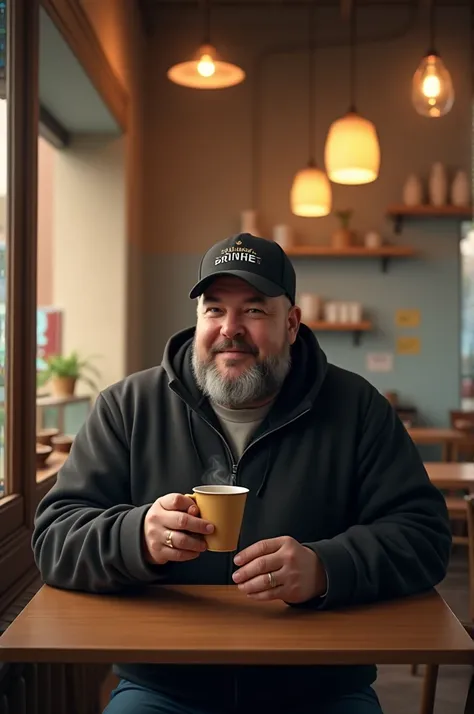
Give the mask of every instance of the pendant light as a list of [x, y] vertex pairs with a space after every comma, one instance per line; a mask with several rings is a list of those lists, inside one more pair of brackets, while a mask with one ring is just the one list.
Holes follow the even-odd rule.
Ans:
[[309, 7], [308, 77], [308, 152], [309, 158], [307, 167], [297, 172], [294, 178], [290, 195], [291, 210], [294, 215], [306, 217], [321, 217], [330, 214], [332, 201], [330, 184], [325, 172], [316, 166], [314, 141], [315, 131], [314, 108], [315, 104], [314, 61], [315, 50], [314, 33], [314, 6], [315, 0], [311, 0]]
[[202, 2], [204, 24], [203, 41], [192, 60], [182, 62], [172, 66], [167, 72], [167, 76], [172, 82], [185, 87], [199, 89], [220, 89], [234, 86], [242, 82], [245, 78], [245, 72], [236, 65], [220, 60], [215, 47], [210, 42], [210, 0]]
[[455, 95], [451, 76], [439, 54], [435, 49], [434, 36], [434, 0], [431, 0], [429, 10], [429, 24], [430, 42], [428, 51], [421, 61], [413, 76], [412, 83], [412, 103], [419, 114], [426, 117], [437, 118], [447, 114], [451, 109], [454, 103]]
[[358, 114], [355, 103], [356, 67], [356, 4], [354, 0], [350, 17], [351, 22], [350, 43], [350, 106], [346, 115], [334, 121], [330, 127], [325, 146], [325, 165], [330, 180], [338, 184], [353, 185], [360, 185], [375, 181], [378, 177], [380, 165], [380, 148], [376, 128], [372, 122]]

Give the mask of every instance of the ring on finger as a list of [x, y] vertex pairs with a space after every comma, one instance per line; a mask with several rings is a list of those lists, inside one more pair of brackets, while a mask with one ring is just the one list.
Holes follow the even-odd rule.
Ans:
[[173, 534], [171, 530], [170, 529], [167, 533], [166, 539], [165, 541], [165, 545], [171, 548], [174, 548], [173, 539], [172, 541]]
[[268, 572], [267, 575], [269, 587], [271, 589], [275, 587], [276, 587], [277, 584], [274, 576], [272, 572]]

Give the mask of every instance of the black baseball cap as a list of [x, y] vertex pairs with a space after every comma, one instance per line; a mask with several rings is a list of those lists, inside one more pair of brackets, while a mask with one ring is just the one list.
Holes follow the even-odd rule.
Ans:
[[202, 258], [199, 270], [198, 281], [189, 294], [190, 298], [198, 298], [217, 277], [227, 275], [238, 277], [247, 282], [266, 296], [271, 297], [286, 295], [294, 306], [295, 302], [296, 284], [295, 272], [291, 262], [281, 247], [274, 241], [254, 236], [248, 233], [241, 233], [230, 237], [212, 246]]

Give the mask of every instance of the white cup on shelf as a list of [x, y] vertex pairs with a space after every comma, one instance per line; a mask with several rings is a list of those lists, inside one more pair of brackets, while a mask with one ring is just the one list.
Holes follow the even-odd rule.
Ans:
[[372, 231], [367, 232], [364, 238], [364, 244], [367, 249], [379, 249], [382, 245], [382, 239], [380, 233], [374, 230], [370, 230]]
[[291, 226], [282, 224], [273, 226], [273, 240], [284, 250], [289, 249], [293, 244], [293, 230]]
[[332, 301], [325, 304], [324, 313], [325, 321], [329, 323], [337, 323], [339, 320], [339, 306], [337, 302]]
[[339, 319], [338, 321], [344, 324], [350, 322], [350, 303], [346, 302], [340, 302], [339, 305]]
[[305, 292], [300, 294], [299, 299], [299, 305], [301, 309], [302, 319], [305, 322], [314, 322], [320, 320], [321, 306], [321, 299], [319, 295]]
[[359, 302], [350, 302], [349, 305], [349, 322], [354, 323], [358, 323], [362, 321], [362, 304]]
[[241, 211], [241, 224], [240, 229], [242, 233], [249, 233], [253, 235], [258, 236], [259, 232], [257, 224], [257, 211], [253, 209], [247, 209]]

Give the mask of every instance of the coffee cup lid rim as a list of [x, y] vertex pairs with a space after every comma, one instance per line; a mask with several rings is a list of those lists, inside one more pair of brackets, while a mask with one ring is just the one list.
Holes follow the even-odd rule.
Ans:
[[239, 495], [243, 493], [248, 493], [249, 489], [242, 486], [221, 484], [221, 485], [206, 484], [192, 488], [193, 492], [198, 493], [214, 493], [209, 489], [216, 489], [215, 493], [224, 493], [219, 489], [234, 489], [226, 492], [230, 495]]

